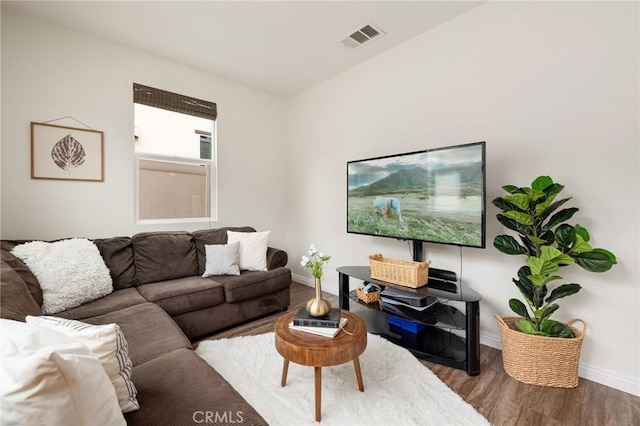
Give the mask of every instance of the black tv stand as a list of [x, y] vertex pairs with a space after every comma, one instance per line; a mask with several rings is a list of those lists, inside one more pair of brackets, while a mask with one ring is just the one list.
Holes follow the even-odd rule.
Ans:
[[412, 244], [412, 255], [413, 261], [418, 262], [422, 262], [423, 260], [423, 241], [419, 240], [411, 240]]
[[[371, 279], [369, 266], [346, 266], [337, 268], [339, 276], [339, 303], [341, 309], [349, 310], [351, 301], [370, 309], [357, 312], [366, 322], [368, 330], [408, 349], [417, 357], [466, 371], [471, 377], [480, 374], [479, 309], [480, 294], [467, 287], [461, 288], [457, 282], [449, 279], [456, 276], [454, 272], [430, 268], [429, 273], [429, 284], [425, 287], [415, 289]], [[459, 301], [465, 303], [465, 314], [454, 307], [443, 303], [437, 303], [429, 309], [429, 315], [408, 313], [404, 310], [391, 310], [376, 302], [367, 304], [359, 300], [354, 291], [350, 291], [349, 282], [350, 277], [373, 283], [382, 288], [388, 287], [414, 293], [431, 295], [443, 300]], [[396, 316], [425, 326], [423, 330], [417, 333], [406, 332], [389, 324], [389, 316]]]

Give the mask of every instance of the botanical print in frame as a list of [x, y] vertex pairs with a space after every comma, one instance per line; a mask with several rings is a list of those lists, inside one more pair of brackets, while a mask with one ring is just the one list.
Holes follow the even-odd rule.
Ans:
[[31, 122], [31, 179], [46, 179], [92, 181], [103, 181], [103, 132], [94, 130], [77, 128], [41, 123]]

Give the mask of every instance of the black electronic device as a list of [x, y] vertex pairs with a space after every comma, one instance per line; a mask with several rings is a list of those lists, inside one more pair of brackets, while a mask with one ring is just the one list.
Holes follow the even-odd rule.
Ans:
[[419, 321], [425, 324], [434, 324], [437, 322], [437, 318], [431, 309], [418, 310], [407, 305], [392, 303], [388, 303], [385, 298], [381, 298], [381, 307], [382, 311], [393, 315], [397, 315], [406, 318], [411, 318], [412, 320]]
[[436, 297], [428, 295], [413, 293], [389, 287], [387, 287], [381, 292], [381, 296], [390, 299], [412, 306], [422, 308], [427, 307], [438, 301]]
[[429, 270], [429, 281], [433, 278], [445, 281], [457, 282], [457, 274], [453, 271], [446, 270], [430, 267]]
[[453, 271], [446, 270], [435, 268], [429, 268], [428, 287], [436, 289], [453, 293], [457, 292], [459, 287], [458, 278], [457, 274]]

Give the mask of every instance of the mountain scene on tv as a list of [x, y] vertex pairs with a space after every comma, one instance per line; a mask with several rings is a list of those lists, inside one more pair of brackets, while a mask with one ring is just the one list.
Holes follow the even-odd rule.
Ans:
[[348, 163], [348, 201], [347, 224], [348, 232], [469, 246], [482, 246], [483, 180], [482, 146], [478, 145], [470, 146], [352, 162]]

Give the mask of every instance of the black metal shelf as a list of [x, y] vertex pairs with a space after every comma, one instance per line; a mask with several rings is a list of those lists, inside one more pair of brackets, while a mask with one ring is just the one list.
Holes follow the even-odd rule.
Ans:
[[[409, 350], [417, 357], [463, 370], [472, 376], [480, 373], [479, 316], [479, 308], [480, 294], [469, 288], [462, 288], [455, 283], [430, 278], [428, 286], [416, 289], [404, 287], [371, 279], [369, 267], [363, 266], [338, 267], [339, 279], [339, 302], [342, 309], [350, 310], [350, 301], [369, 308], [356, 313], [365, 320], [369, 332], [379, 335]], [[418, 311], [405, 307], [398, 308], [377, 302], [367, 304], [358, 299], [355, 291], [350, 291], [349, 284], [350, 277], [374, 283], [382, 288], [390, 287], [413, 293], [428, 294], [442, 299], [465, 302], [465, 314], [454, 307], [439, 302], [423, 311]], [[421, 330], [414, 332], [405, 330], [390, 323], [389, 316], [399, 317], [424, 326], [415, 328]], [[464, 334], [463, 338], [457, 334]]]
[[397, 307], [377, 302], [367, 304], [357, 298], [355, 290], [349, 292], [349, 296], [350, 300], [373, 310], [381, 311], [391, 315], [443, 329], [451, 329], [464, 330], [466, 326], [466, 319], [464, 314], [454, 307], [447, 304], [437, 303], [423, 311], [414, 310], [410, 308]]
[[406, 348], [420, 358], [455, 367], [466, 361], [466, 344], [464, 339], [443, 329], [428, 327], [417, 333], [412, 333], [388, 323], [388, 313], [371, 311], [360, 311], [356, 313], [365, 320], [368, 332], [381, 336], [390, 341]]

